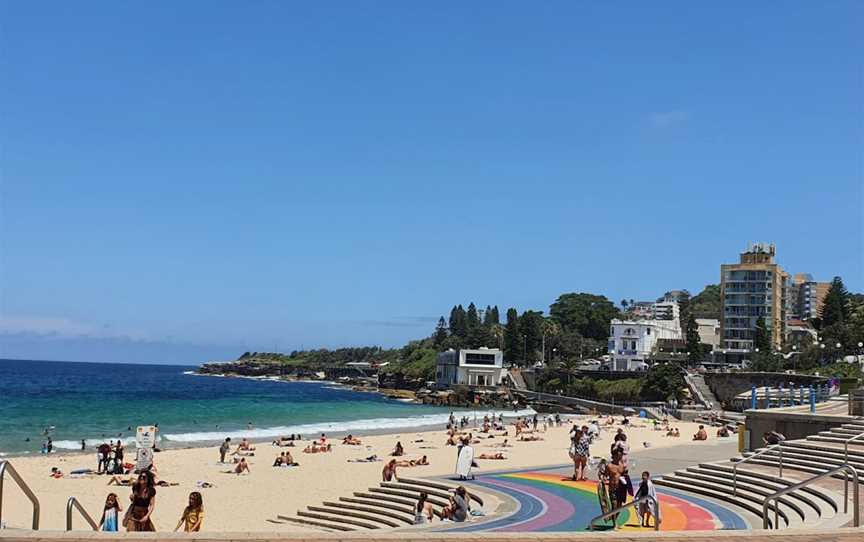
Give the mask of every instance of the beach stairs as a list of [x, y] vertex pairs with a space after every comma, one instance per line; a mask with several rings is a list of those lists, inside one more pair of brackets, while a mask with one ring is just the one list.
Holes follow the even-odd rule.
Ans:
[[514, 388], [518, 390], [527, 390], [528, 388], [521, 371], [521, 369], [517, 368], [511, 368], [509, 371], [509, 376]]
[[[382, 482], [377, 486], [364, 491], [354, 492], [351, 496], [341, 497], [337, 500], [324, 502], [318, 506], [308, 506], [306, 510], [300, 510], [293, 516], [277, 515], [279, 522], [289, 522], [328, 531], [359, 531], [407, 527], [414, 524], [414, 508], [421, 492], [425, 492], [428, 496], [427, 502], [432, 504], [434, 513], [440, 517], [441, 509], [448, 504], [450, 495], [457, 486], [440, 482], [399, 477], [395, 482]], [[483, 499], [471, 493], [470, 498], [475, 504], [483, 505]]]
[[[851, 423], [801, 439], [785, 441], [773, 448], [764, 448], [745, 453], [726, 462], [699, 465], [682, 469], [658, 479], [656, 485], [729, 503], [757, 526], [762, 524], [763, 503], [766, 497], [779, 490], [788, 487], [813, 476], [825, 473], [847, 463], [863, 475], [861, 481], [864, 485], [864, 437], [848, 442], [848, 457], [843, 447], [850, 438], [864, 433], [864, 420]], [[769, 504], [768, 523], [773, 529], [775, 514], [778, 522], [777, 528], [800, 527], [838, 527], [850, 524], [852, 516], [852, 503], [850, 498], [848, 513], [844, 513], [843, 474], [837, 474], [831, 479], [824, 479], [789, 493]], [[737, 493], [733, 488], [733, 466], [740, 462], [737, 473]], [[782, 452], [783, 474], [780, 478], [781, 448]]]
[[[764, 448], [742, 454], [745, 458], [763, 452], [764, 453], [746, 463], [773, 467], [779, 471], [781, 451], [784, 471], [789, 470], [815, 475], [823, 473], [840, 466], [847, 462], [856, 469], [864, 482], [864, 436], [856, 440], [849, 441], [853, 437], [864, 434], [864, 420], [845, 424], [839, 427], [800, 439], [783, 441], [779, 446], [764, 452]], [[838, 474], [835, 478], [842, 479], [844, 475]], [[848, 441], [848, 457], [845, 445]], [[738, 457], [732, 461], [741, 461]]]

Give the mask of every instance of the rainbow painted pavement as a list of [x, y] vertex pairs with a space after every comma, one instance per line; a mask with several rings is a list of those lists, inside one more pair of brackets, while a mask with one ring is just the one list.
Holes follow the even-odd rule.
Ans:
[[[493, 531], [504, 532], [573, 531], [586, 530], [591, 519], [600, 513], [595, 481], [574, 482], [560, 472], [531, 470], [487, 475], [466, 483], [476, 485], [506, 495], [518, 503], [517, 509], [512, 513], [501, 518], [448, 529], [447, 532]], [[749, 523], [738, 514], [718, 504], [666, 488], [656, 488], [661, 504], [661, 531], [734, 529], [749, 529]], [[618, 530], [647, 530], [639, 526], [639, 518], [633, 506], [628, 508], [618, 516]], [[599, 524], [600, 528], [612, 529], [611, 521]]]

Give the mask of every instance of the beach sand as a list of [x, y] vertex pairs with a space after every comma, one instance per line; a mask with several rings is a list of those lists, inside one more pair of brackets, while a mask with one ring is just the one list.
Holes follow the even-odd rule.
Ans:
[[[347, 461], [373, 455], [387, 459], [397, 441], [401, 441], [406, 453], [405, 459], [427, 455], [431, 466], [398, 469], [399, 476], [420, 477], [452, 475], [455, 465], [456, 448], [445, 445], [445, 430], [427, 431], [362, 437], [363, 446], [341, 445], [341, 437], [327, 435], [333, 444], [331, 453], [310, 454], [300, 453], [305, 444], [292, 448], [279, 448], [267, 443], [256, 443], [255, 456], [248, 459], [252, 473], [245, 475], [224, 474], [232, 465], [219, 463], [217, 447], [166, 450], [154, 456], [160, 479], [180, 484], [173, 487], [157, 488], [157, 500], [153, 519], [158, 531], [174, 530], [191, 491], [200, 491], [203, 496], [205, 512], [203, 531], [307, 531], [311, 529], [299, 525], [270, 523], [278, 514], [293, 515], [298, 510], [375, 486], [380, 482], [384, 462], [352, 463]], [[106, 485], [110, 477], [99, 475], [77, 478], [68, 477], [70, 470], [97, 467], [95, 453], [11, 458], [11, 462], [41, 500], [41, 530], [61, 530], [65, 528], [65, 506], [69, 496], [75, 496], [98, 522], [108, 492], [116, 492], [125, 510], [129, 500], [130, 488]], [[504, 437], [484, 438], [481, 444], [475, 444], [475, 453], [506, 451], [508, 460], [478, 460], [480, 467], [476, 472], [565, 464], [570, 462], [568, 455], [570, 424], [549, 428], [541, 442], [520, 442], [515, 439], [513, 425], [509, 424], [509, 438], [512, 448], [500, 449]], [[716, 440], [710, 427], [708, 442], [690, 442], [698, 424], [680, 422], [672, 424], [680, 429], [681, 438], [667, 438], [664, 431], [653, 431], [649, 425], [626, 428], [632, 456], [637, 460], [645, 441], [652, 447], [685, 446], [692, 449], [694, 462], [699, 460], [698, 448], [711, 445]], [[8, 527], [30, 528], [30, 503], [8, 476], [5, 484], [3, 518]], [[607, 457], [616, 427], [604, 429], [601, 438], [591, 446], [592, 456]], [[273, 459], [283, 450], [290, 450], [300, 467], [272, 468]], [[54, 480], [48, 474], [56, 465], [68, 476]], [[80, 530], [87, 529], [86, 523], [76, 514], [73, 525]], [[198, 480], [215, 484], [213, 488], [197, 489]], [[127, 457], [134, 457], [134, 448], [128, 448]], [[567, 416], [571, 419], [585, 420], [589, 417]]]

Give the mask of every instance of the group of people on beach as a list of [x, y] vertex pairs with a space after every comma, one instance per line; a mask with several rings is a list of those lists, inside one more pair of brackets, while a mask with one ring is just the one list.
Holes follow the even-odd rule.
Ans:
[[[152, 470], [145, 470], [140, 472], [131, 486], [130, 502], [125, 513], [121, 518], [120, 513], [124, 510], [116, 493], [108, 493], [99, 523], [99, 529], [106, 532], [119, 532], [121, 524], [128, 532], [151, 532], [157, 530], [151, 518], [156, 506], [156, 477]], [[188, 504], [183, 511], [177, 525], [174, 530], [178, 530], [182, 527], [185, 532], [196, 532], [201, 530], [204, 516], [203, 499], [200, 492], [195, 491], [190, 493]]]

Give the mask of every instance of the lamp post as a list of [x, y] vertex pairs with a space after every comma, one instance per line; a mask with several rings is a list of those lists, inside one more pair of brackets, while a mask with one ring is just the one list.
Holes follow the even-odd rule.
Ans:
[[792, 345], [791, 349], [792, 349], [791, 357], [793, 358], [793, 372], [797, 372], [797, 355], [795, 355], [797, 350], [797, 345]]

